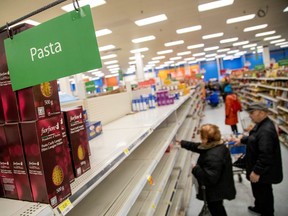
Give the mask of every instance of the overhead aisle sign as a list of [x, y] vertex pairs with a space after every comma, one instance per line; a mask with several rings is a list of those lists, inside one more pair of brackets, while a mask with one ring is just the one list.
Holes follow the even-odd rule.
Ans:
[[13, 39], [8, 38], [4, 41], [8, 66], [13, 90], [16, 90], [64, 77], [102, 67], [98, 46], [96, 38], [92, 16], [90, 6], [88, 5], [81, 8], [77, 11], [70, 12], [39, 25], [14, 36]]

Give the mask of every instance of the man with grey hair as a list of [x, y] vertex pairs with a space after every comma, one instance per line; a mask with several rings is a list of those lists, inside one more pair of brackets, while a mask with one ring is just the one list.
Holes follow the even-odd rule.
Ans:
[[283, 178], [281, 154], [280, 145], [277, 131], [273, 122], [268, 118], [268, 109], [264, 103], [253, 103], [245, 110], [248, 112], [250, 117], [255, 124], [254, 128], [249, 132], [249, 136], [244, 137], [240, 136], [234, 140], [236, 142], [235, 145], [239, 145], [241, 143], [247, 145], [246, 152], [246, 177], [251, 183], [252, 190], [255, 201], [254, 202], [255, 207], [249, 206], [247, 210], [262, 216], [274, 216], [274, 201], [272, 184], [276, 184], [281, 182]]

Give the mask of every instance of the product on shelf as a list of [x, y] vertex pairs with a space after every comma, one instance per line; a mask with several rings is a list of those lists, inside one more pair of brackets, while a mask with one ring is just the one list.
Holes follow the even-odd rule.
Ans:
[[70, 184], [65, 162], [66, 152], [62, 136], [60, 114], [49, 118], [43, 119], [37, 121], [21, 122], [21, 128], [26, 158], [34, 201], [38, 202], [49, 203], [53, 207], [55, 207], [68, 197], [71, 195]]
[[66, 127], [67, 134], [69, 145], [71, 149], [71, 155], [74, 173], [75, 176], [78, 177], [90, 169], [89, 152], [89, 144], [88, 142], [86, 129], [83, 117], [83, 111], [82, 107], [76, 107], [72, 108], [69, 108], [62, 110], [64, 115]]
[[[3, 94], [0, 95], [1, 97], [3, 109], [4, 117], [6, 122], [19, 122], [20, 118], [19, 116], [17, 100], [15, 92], [12, 89], [12, 87], [10, 79], [6, 57], [4, 45], [4, 40], [8, 38], [8, 36], [7, 31], [3, 31], [5, 32], [0, 33], [0, 90]], [[21, 32], [33, 27], [33, 26], [26, 24], [23, 24], [16, 26], [11, 29], [14, 35]]]
[[20, 200], [33, 201], [33, 199], [30, 184], [24, 152], [19, 123], [10, 123], [4, 125], [5, 132], [7, 144], [9, 148], [10, 158], [10, 162], [12, 166], [14, 178], [14, 180], [16, 187], [19, 201]]
[[53, 80], [55, 81], [46, 82], [30, 87], [22, 89], [17, 92], [19, 106], [21, 119], [23, 121], [37, 120], [55, 115], [60, 114], [60, 103], [59, 99], [58, 90], [57, 80]]
[[94, 138], [98, 136], [102, 133], [102, 128], [101, 121], [97, 121], [93, 122], [87, 122], [85, 123], [87, 134], [87, 136], [88, 140], [92, 140]]
[[66, 130], [65, 122], [63, 113], [62, 112], [60, 116], [61, 120], [60, 119], [61, 126], [62, 136], [64, 144], [65, 149], [66, 149], [65, 153], [65, 157], [63, 158], [65, 166], [65, 169], [67, 169], [67, 171], [70, 183], [74, 181], [75, 179], [75, 178], [72, 165], [71, 154], [71, 149], [70, 149], [68, 140]]
[[8, 198], [17, 199], [18, 199], [18, 196], [16, 187], [13, 173], [13, 169], [10, 158], [9, 148], [5, 133], [4, 125], [0, 125], [0, 173], [1, 171], [0, 177], [0, 181], [2, 182], [4, 193], [4, 197]]

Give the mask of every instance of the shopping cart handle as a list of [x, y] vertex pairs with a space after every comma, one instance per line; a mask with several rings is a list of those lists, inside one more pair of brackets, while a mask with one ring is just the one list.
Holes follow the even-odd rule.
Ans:
[[230, 141], [229, 140], [228, 145], [233, 145], [237, 142], [233, 141]]

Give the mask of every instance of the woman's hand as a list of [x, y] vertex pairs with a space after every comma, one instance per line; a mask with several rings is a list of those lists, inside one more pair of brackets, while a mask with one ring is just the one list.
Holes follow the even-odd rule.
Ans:
[[236, 143], [233, 145], [237, 145], [236, 146], [241, 144], [241, 140], [243, 136], [241, 135], [237, 136], [239, 137], [233, 137], [235, 136], [231, 137], [230, 141]]

